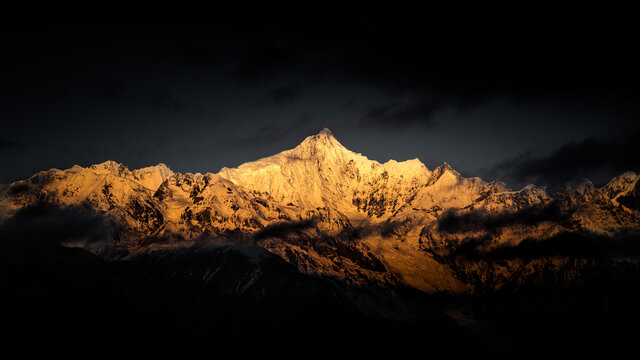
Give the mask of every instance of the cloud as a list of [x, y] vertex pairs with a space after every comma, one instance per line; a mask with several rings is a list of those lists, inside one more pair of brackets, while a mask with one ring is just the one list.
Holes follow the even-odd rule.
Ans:
[[[382, 261], [370, 252], [366, 245], [359, 244], [355, 241], [367, 236], [378, 235], [385, 237], [391, 236], [398, 223], [384, 223], [361, 226], [354, 228], [346, 228], [340, 233], [335, 236], [323, 235], [311, 238], [304, 236], [303, 232], [314, 228], [320, 220], [316, 218], [311, 218], [298, 221], [290, 221], [273, 224], [253, 234], [253, 239], [258, 240], [274, 237], [287, 242], [292, 242], [298, 245], [311, 247], [319, 254], [325, 257], [334, 258], [337, 256], [348, 259], [365, 269], [381, 272], [387, 271]], [[288, 259], [295, 264], [298, 261], [294, 258]], [[294, 234], [294, 238], [289, 236]]]
[[549, 221], [559, 223], [567, 222], [570, 214], [562, 210], [557, 202], [554, 201], [547, 204], [538, 205], [524, 208], [516, 211], [504, 211], [495, 213], [491, 213], [483, 209], [474, 209], [467, 211], [452, 209], [445, 212], [438, 220], [438, 226], [439, 230], [450, 233], [461, 233], [478, 231], [495, 232], [504, 227], [515, 225], [535, 225]]
[[583, 257], [593, 257], [640, 256], [640, 234], [636, 232], [621, 232], [611, 237], [589, 233], [566, 232], [544, 240], [532, 239], [527, 239], [514, 246], [509, 245], [494, 247], [486, 251], [484, 246], [491, 238], [486, 237], [469, 240], [453, 252], [453, 256], [462, 256], [472, 259], [487, 259], [498, 260], [519, 258], [524, 259], [540, 258], [556, 256]]
[[109, 242], [111, 233], [108, 229], [108, 222], [106, 218], [85, 209], [77, 208], [63, 208], [56, 205], [43, 203], [21, 209], [12, 217], [4, 221], [0, 226], [0, 245], [3, 261], [15, 261], [21, 259], [17, 254], [45, 252], [49, 249], [63, 245], [70, 245], [74, 247], [93, 248], [103, 246]]
[[298, 85], [292, 84], [277, 87], [270, 91], [265, 97], [265, 103], [280, 106], [286, 105], [292, 103], [300, 97], [300, 89]]
[[[297, 63], [301, 48], [281, 41], [274, 41], [266, 37], [256, 40], [255, 38], [247, 47], [237, 66], [237, 74], [239, 78], [250, 83], [271, 78], [286, 69], [293, 68]], [[266, 33], [273, 28], [265, 28]]]
[[[146, 138], [171, 135], [179, 143], [195, 143], [214, 126], [227, 128], [215, 132], [221, 139], [210, 146], [219, 150], [227, 147], [228, 140], [250, 135], [271, 119], [285, 130], [291, 111], [285, 106], [295, 101], [318, 118], [317, 123], [329, 121], [344, 126], [353, 146], [372, 152], [371, 136], [360, 132], [356, 124], [381, 126], [386, 130], [404, 126], [435, 125], [434, 115], [443, 109], [477, 105], [501, 93], [525, 101], [553, 98], [584, 100], [587, 93], [596, 93], [615, 102], [637, 99], [634, 95], [634, 76], [616, 76], [635, 68], [635, 58], [597, 51], [603, 44], [600, 37], [589, 39], [588, 27], [583, 40], [599, 57], [588, 56], [564, 46], [567, 42], [538, 40], [533, 32], [543, 31], [541, 39], [552, 40], [553, 26], [543, 29], [537, 26], [521, 39], [517, 30], [527, 30], [526, 21], [519, 25], [507, 19], [509, 30], [500, 27], [500, 23], [477, 18], [438, 19], [435, 15], [411, 13], [405, 16], [341, 16], [328, 27], [325, 19], [245, 18], [241, 21], [206, 21], [199, 19], [132, 21], [114, 24], [109, 20], [82, 22], [72, 31], [30, 22], [22, 38], [9, 39], [16, 46], [6, 53], [12, 63], [0, 102], [11, 107], [4, 115], [13, 131], [35, 136], [36, 141], [20, 136], [32, 146], [48, 148], [49, 157], [62, 158], [65, 163], [88, 162], [100, 156], [99, 151], [114, 141], [119, 143], [116, 156], [129, 157], [144, 140], [121, 133], [102, 139], [104, 144], [98, 146], [84, 133], [92, 133], [106, 122], [126, 122], [129, 128], [145, 128]], [[224, 151], [216, 151], [216, 158], [199, 161], [197, 156], [173, 151], [175, 165], [190, 171], [204, 171], [248, 159], [238, 154], [223, 160]], [[184, 108], [186, 101], [190, 124], [179, 133], [172, 131], [172, 116], [158, 117], [149, 107], [168, 110]], [[267, 96], [284, 108], [261, 109], [253, 104], [243, 105], [247, 99], [255, 98], [255, 89], [274, 91]], [[106, 99], [129, 99], [146, 103], [132, 115], [131, 103], [123, 102], [102, 108], [90, 104], [86, 97]], [[452, 151], [446, 145], [431, 153], [433, 157], [461, 156], [479, 142], [467, 141]], [[6, 172], [34, 161], [38, 156], [28, 153], [3, 166]], [[442, 134], [463, 141], [470, 136], [466, 126], [477, 119], [460, 119], [460, 132]], [[396, 138], [388, 140], [398, 156], [415, 156], [417, 144], [398, 148]], [[373, 100], [386, 92], [416, 99], [411, 101], [383, 101], [373, 104]], [[64, 99], [42, 102], [37, 89], [45, 89], [52, 95], [69, 93]], [[335, 109], [336, 103], [354, 98], [360, 105], [344, 112]], [[315, 91], [299, 93], [279, 85], [293, 83], [305, 90], [312, 84]], [[258, 136], [249, 139], [275, 144], [283, 135], [273, 131], [272, 140]], [[167, 89], [151, 98], [148, 79], [156, 79], [156, 90]], [[261, 82], [254, 89], [239, 80], [244, 78]], [[624, 33], [611, 37], [611, 47], [624, 40]], [[208, 115], [213, 109], [225, 113], [213, 121]], [[70, 149], [69, 154], [60, 154], [60, 142]], [[158, 127], [148, 128], [148, 118], [153, 118]], [[428, 142], [433, 146], [452, 142], [445, 138], [440, 142]], [[496, 121], [488, 120], [485, 129], [496, 127]], [[384, 157], [382, 146], [371, 156]], [[125, 81], [124, 94], [118, 82], [112, 79]], [[59, 120], [60, 126], [50, 126], [52, 119]], [[74, 49], [84, 49], [80, 57]], [[100, 59], [105, 66], [95, 68]], [[490, 142], [498, 135], [488, 134]], [[54, 139], [73, 138], [75, 142]], [[36, 54], [47, 54], [46, 61]], [[52, 134], [41, 133], [50, 127]], [[561, 51], [554, 53], [553, 44]], [[423, 138], [434, 140], [428, 133]]]
[[640, 171], [640, 131], [628, 131], [624, 135], [613, 138], [588, 138], [578, 142], [569, 142], [557, 148], [545, 156], [535, 156], [530, 153], [524, 153], [504, 162], [497, 164], [486, 172], [489, 176], [520, 184], [533, 183], [541, 185], [555, 185], [582, 178], [589, 178], [596, 183], [603, 183], [615, 176], [626, 171]]
[[253, 236], [254, 239], [258, 240], [270, 237], [274, 237], [279, 238], [285, 237], [291, 234], [299, 234], [303, 231], [313, 228], [317, 223], [318, 219], [313, 218], [296, 221], [288, 221], [272, 224], [254, 233]]
[[158, 91], [152, 93], [152, 100], [151, 104], [153, 108], [156, 108], [166, 110], [185, 110], [185, 105], [177, 101], [169, 92], [165, 91]]
[[405, 102], [391, 101], [384, 105], [375, 106], [360, 116], [359, 122], [361, 126], [375, 126], [390, 127], [405, 126], [415, 124], [430, 126], [435, 126], [437, 125], [433, 118], [433, 115], [449, 106], [453, 105], [453, 102], [439, 101], [430, 96], [425, 99], [414, 101]]
[[[640, 91], [640, 84], [635, 67], [637, 56], [628, 45], [633, 39], [624, 22], [616, 21], [594, 29], [592, 24], [575, 17], [570, 19], [544, 14], [520, 14], [517, 18], [465, 16], [457, 13], [453, 16], [416, 13], [402, 16], [355, 16], [333, 19], [331, 30], [323, 26], [325, 19], [288, 20], [284, 26], [276, 22], [256, 22], [251, 29], [260, 29], [259, 36], [248, 36], [251, 42], [238, 66], [241, 77], [264, 81], [284, 77], [328, 79], [351, 82], [402, 95], [422, 97], [434, 94], [440, 96], [429, 101], [417, 101], [413, 104], [380, 104], [361, 115], [363, 123], [387, 124], [394, 120], [399, 125], [429, 123], [433, 115], [444, 107], [465, 108], [477, 106], [502, 96], [519, 102], [542, 102], [591, 104], [600, 103], [615, 111], [622, 104], [634, 104]], [[540, 18], [545, 19], [545, 28], [538, 26]], [[580, 29], [579, 37], [569, 29]]]
[[[397, 229], [406, 224], [403, 222], [392, 221], [388, 222], [362, 224], [357, 226], [344, 228], [340, 233], [335, 236], [324, 236], [315, 238], [315, 241], [324, 243], [328, 242], [337, 243], [344, 241], [350, 242], [370, 236], [381, 236], [386, 238], [393, 236]], [[312, 218], [295, 221], [284, 221], [270, 225], [261, 230], [254, 233], [253, 238], [257, 240], [263, 239], [269, 237], [284, 238], [291, 234], [300, 235], [305, 231], [316, 227], [320, 219], [313, 217]]]
[[341, 236], [349, 240], [356, 240], [371, 236], [381, 236], [384, 238], [392, 237], [398, 229], [399, 229], [406, 224], [404, 222], [396, 221], [384, 221], [386, 222], [360, 224], [350, 229], [348, 228], [344, 230]]
[[0, 139], [0, 150], [8, 149], [19, 148], [26, 146], [26, 144], [20, 142], [9, 140], [4, 139]]
[[123, 84], [119, 81], [104, 81], [96, 84], [96, 94], [101, 98], [106, 100], [113, 101], [119, 100], [122, 95], [124, 88]]
[[529, 207], [512, 212], [507, 211], [495, 213], [490, 213], [484, 210], [473, 210], [466, 212], [458, 210], [452, 210], [444, 213], [438, 220], [438, 229], [444, 232], [462, 234], [467, 233], [482, 232], [482, 235], [473, 235], [465, 239], [451, 250], [449, 257], [463, 256], [470, 259], [490, 259], [495, 260], [519, 258], [538, 258], [556, 256], [600, 257], [621, 256], [635, 256], [640, 255], [640, 233], [632, 231], [622, 231], [610, 237], [586, 232], [576, 232], [568, 231], [546, 239], [536, 239], [528, 238], [515, 245], [503, 245], [495, 246], [492, 241], [502, 228], [516, 225], [533, 226], [546, 222], [552, 222], [562, 225], [566, 228], [572, 229], [571, 209], [563, 210], [558, 202], [554, 201], [547, 204]]
[[282, 138], [292, 133], [296, 133], [302, 130], [306, 135], [309, 125], [313, 122], [313, 118], [307, 114], [303, 114], [295, 121], [289, 124], [283, 123], [277, 123], [271, 122], [261, 126], [251, 135], [241, 138], [240, 142], [247, 145], [256, 146], [275, 143], [282, 140]]

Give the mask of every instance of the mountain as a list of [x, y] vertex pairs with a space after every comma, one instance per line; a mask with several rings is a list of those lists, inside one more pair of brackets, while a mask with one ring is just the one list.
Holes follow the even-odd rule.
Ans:
[[[114, 357], [133, 347], [138, 355], [172, 356], [211, 350], [208, 340], [217, 339], [216, 352], [238, 357], [248, 341], [256, 347], [250, 358], [283, 353], [308, 354], [311, 348], [318, 357], [386, 357], [423, 351], [449, 357], [486, 355], [531, 358], [549, 354], [562, 340], [601, 345], [603, 354], [611, 354], [610, 343], [629, 340], [629, 332], [621, 331], [628, 318], [640, 320], [640, 311], [635, 310], [640, 294], [635, 285], [640, 278], [640, 176], [628, 171], [598, 189], [588, 180], [568, 184], [562, 191], [531, 185], [515, 191], [503, 183], [465, 177], [445, 163], [431, 170], [417, 159], [380, 163], [345, 148], [327, 128], [290, 150], [215, 173], [176, 173], [163, 164], [135, 170], [112, 161], [85, 167], [44, 170], [27, 179], [0, 186], [0, 283], [15, 312], [7, 321], [16, 331], [11, 338], [23, 348], [58, 348], [71, 340], [72, 351], [104, 353], [103, 340], [120, 333], [118, 341], [110, 340]], [[51, 324], [69, 323], [70, 330], [60, 333]], [[40, 333], [33, 335], [32, 323], [39, 324]], [[598, 353], [585, 347], [584, 356]]]
[[525, 244], [535, 247], [552, 238], [573, 235], [606, 238], [640, 230], [639, 176], [631, 171], [620, 175], [600, 189], [587, 181], [570, 185], [565, 191], [557, 192], [531, 185], [516, 191], [499, 182], [486, 182], [479, 178], [465, 178], [446, 163], [432, 170], [416, 159], [399, 162], [392, 160], [382, 164], [345, 148], [327, 128], [308, 137], [296, 148], [234, 168], [224, 168], [215, 174], [175, 173], [163, 164], [136, 170], [111, 161], [84, 168], [78, 165], [66, 170], [51, 169], [4, 187], [0, 195], [0, 219], [7, 219], [24, 209], [42, 203], [74, 208], [101, 217], [107, 229], [101, 242], [86, 243], [81, 239], [68, 239], [67, 243], [88, 247], [95, 253], [109, 259], [117, 259], [160, 249], [180, 247], [212, 239], [254, 243], [292, 264], [305, 274], [335, 279], [348, 284], [372, 284], [411, 287], [428, 293], [443, 292], [463, 293], [474, 291], [478, 284], [469, 282], [450, 261], [460, 255], [489, 256]]

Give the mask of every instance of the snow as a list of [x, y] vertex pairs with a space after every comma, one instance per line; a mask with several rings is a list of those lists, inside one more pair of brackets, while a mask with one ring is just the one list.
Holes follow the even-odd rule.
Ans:
[[[490, 214], [514, 212], [524, 208], [549, 204], [556, 199], [544, 189], [531, 185], [515, 192], [499, 181], [488, 183], [479, 178], [465, 178], [446, 163], [431, 171], [418, 159], [380, 163], [345, 148], [327, 128], [308, 137], [295, 148], [233, 168], [223, 168], [216, 174], [175, 173], [164, 164], [132, 170], [117, 162], [109, 161], [87, 167], [75, 166], [66, 170], [52, 169], [35, 174], [31, 178], [0, 187], [0, 223], [20, 209], [44, 200], [63, 206], [87, 207], [108, 217], [118, 227], [121, 250], [135, 253], [177, 245], [169, 241], [147, 243], [149, 239], [159, 238], [190, 242], [212, 237], [249, 238], [255, 233], [275, 224], [310, 223], [294, 231], [266, 237], [258, 242], [265, 249], [297, 265], [300, 270], [313, 275], [327, 276], [354, 283], [401, 283], [426, 292], [446, 291], [461, 292], [469, 291], [446, 266], [435, 260], [432, 254], [467, 238], [487, 235], [480, 230], [472, 233], [448, 234], [438, 230], [438, 218], [451, 209], [462, 212], [481, 211]], [[588, 182], [579, 183], [561, 195], [577, 206], [572, 215], [580, 230], [609, 235], [624, 229], [640, 229], [639, 211], [626, 208], [615, 200], [623, 196], [637, 196], [638, 175], [629, 171], [613, 179], [601, 189]], [[355, 246], [364, 254], [369, 253], [384, 263], [389, 272], [381, 272], [361, 266], [355, 260], [336, 253], [322, 254], [309, 243], [316, 239], [334, 238], [355, 228], [360, 230]], [[493, 235], [494, 244], [516, 244], [524, 238], [544, 239], [569, 229], [550, 221], [539, 224], [510, 226]]]
[[353, 204], [353, 193], [380, 181], [381, 177], [388, 177], [391, 186], [399, 186], [428, 178], [430, 171], [417, 159], [398, 162], [392, 160], [381, 164], [362, 155], [348, 150], [333, 136], [330, 130], [324, 128], [319, 134], [308, 137], [297, 147], [257, 161], [246, 163], [234, 169], [224, 168], [217, 174], [242, 187], [261, 192], [266, 192], [282, 203], [292, 203], [302, 208], [309, 209], [328, 206], [337, 207], [347, 212], [357, 210]]

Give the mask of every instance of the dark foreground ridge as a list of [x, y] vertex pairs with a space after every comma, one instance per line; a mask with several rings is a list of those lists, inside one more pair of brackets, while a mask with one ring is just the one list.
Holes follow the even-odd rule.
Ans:
[[[246, 254], [261, 249], [237, 249], [230, 247], [209, 246], [149, 254], [126, 261], [107, 262], [83, 250], [58, 247], [44, 251], [36, 249], [12, 249], [12, 256], [21, 256], [25, 261], [1, 264], [2, 286], [6, 312], [3, 321], [9, 332], [2, 342], [3, 349], [29, 357], [58, 355], [82, 358], [193, 358], [204, 356], [215, 358], [354, 358], [384, 358], [396, 356], [407, 357], [428, 348], [429, 353], [455, 357], [488, 351], [466, 330], [414, 292], [391, 294], [384, 289], [344, 289], [330, 282], [304, 275], [278, 257], [266, 253]], [[409, 310], [417, 314], [411, 320], [399, 321], [365, 313], [353, 304], [351, 296], [377, 301], [394, 302], [402, 306], [404, 301], [418, 305]]]
[[[627, 326], [640, 320], [640, 292], [635, 285], [640, 278], [640, 267], [629, 261], [606, 261], [590, 258], [574, 259], [573, 267], [558, 270], [550, 263], [540, 265], [539, 276], [513, 288], [507, 287], [470, 296], [443, 294], [428, 295], [409, 288], [349, 287], [331, 280], [302, 274], [288, 262], [251, 243], [239, 245], [212, 241], [170, 250], [157, 251], [109, 262], [82, 249], [63, 247], [60, 240], [70, 236], [100, 233], [99, 221], [89, 218], [75, 218], [58, 208], [56, 219], [66, 218], [68, 222], [22, 222], [19, 218], [3, 226], [0, 271], [5, 313], [2, 321], [9, 331], [2, 341], [3, 349], [29, 356], [59, 355], [82, 358], [194, 358], [204, 356], [215, 358], [296, 358], [369, 359], [425, 357], [448, 358], [561, 358], [565, 356], [609, 356], [633, 349], [635, 332]], [[483, 273], [490, 277], [496, 260], [486, 258], [469, 261], [454, 257], [449, 259], [461, 278], [469, 265], [484, 267]], [[36, 229], [26, 227], [35, 223], [40, 226]]]

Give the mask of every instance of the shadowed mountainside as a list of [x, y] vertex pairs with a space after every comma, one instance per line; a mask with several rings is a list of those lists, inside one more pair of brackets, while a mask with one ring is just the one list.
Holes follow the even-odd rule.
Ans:
[[[177, 174], [163, 164], [134, 171], [112, 161], [86, 167], [43, 171], [27, 179], [0, 187], [0, 262], [11, 315], [9, 322], [15, 330], [8, 343], [34, 346], [35, 351], [96, 354], [151, 351], [163, 355], [205, 351], [213, 343], [216, 354], [244, 354], [247, 341], [254, 347], [247, 356], [270, 354], [313, 354], [317, 356], [390, 356], [417, 351], [450, 356], [480, 353], [501, 356], [535, 357], [571, 341], [600, 341], [602, 346], [584, 347], [585, 354], [625, 348], [624, 317], [638, 319], [632, 300], [639, 298], [633, 282], [638, 281], [639, 176], [627, 171], [599, 189], [586, 180], [557, 191], [531, 185], [516, 191], [501, 183], [463, 177], [446, 163], [431, 171], [417, 159], [382, 164], [345, 149], [326, 128], [291, 150], [213, 174]], [[168, 350], [148, 349], [146, 344], [166, 345]], [[106, 340], [111, 350], [100, 349]], [[539, 348], [526, 347], [539, 340]]]

